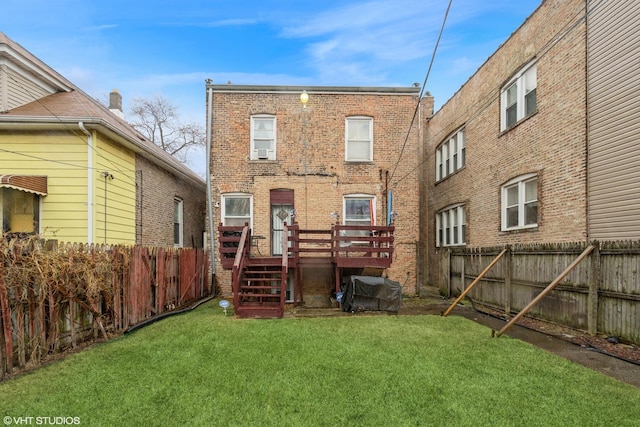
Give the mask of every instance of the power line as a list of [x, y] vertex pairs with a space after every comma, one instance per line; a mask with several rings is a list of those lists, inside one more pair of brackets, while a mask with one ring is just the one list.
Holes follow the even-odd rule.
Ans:
[[393, 177], [402, 157], [417, 115], [427, 83], [435, 58], [436, 53], [443, 33], [449, 12], [452, 4], [452, 0], [449, 1], [440, 30], [431, 58], [425, 78], [419, 95], [418, 102], [415, 108], [409, 128], [399, 155], [392, 172], [390, 175], [389, 179], [390, 181]]
[[[52, 112], [41, 100], [37, 95], [33, 93], [18, 80], [8, 73], [4, 68], [0, 68], [0, 71], [4, 73], [7, 78], [11, 79], [14, 84], [19, 87], [30, 97], [49, 113], [55, 119], [69, 129], [75, 130], [75, 129], [64, 123], [61, 117]], [[92, 145], [90, 145], [86, 139], [79, 136], [74, 132], [71, 133], [86, 145], [92, 149], [97, 156], [107, 162], [113, 167], [113, 171], [120, 173], [126, 177], [129, 180], [135, 183], [135, 178], [130, 177], [128, 173], [135, 173], [135, 169], [132, 170], [122, 169], [110, 159], [106, 157]], [[40, 160], [63, 164], [68, 166], [79, 167], [79, 166], [44, 158], [39, 158], [35, 156], [31, 156], [27, 154], [9, 150], [0, 149], [2, 151], [14, 154], [22, 155]], [[85, 166], [81, 168], [88, 170], [93, 169], [102, 169], [100, 168], [93, 168]], [[76, 101], [82, 104], [82, 99]]]
[[[556, 44], [563, 40], [583, 21], [595, 10], [599, 7], [604, 0], [599, 0], [587, 10], [581, 9], [581, 11], [574, 16], [570, 22], [561, 29], [543, 46], [538, 50], [534, 56], [537, 62], [549, 53]], [[483, 97], [477, 102], [453, 118], [446, 126], [442, 126], [442, 130], [431, 137], [434, 139], [439, 139], [445, 129], [449, 129], [451, 125], [459, 121], [461, 117], [466, 117], [468, 112], [475, 110], [473, 114], [467, 117], [463, 125], [472, 121], [493, 104], [501, 91], [502, 85], [493, 88]], [[393, 184], [394, 186], [405, 179], [412, 175], [415, 171], [424, 166], [424, 164], [432, 159], [434, 153], [430, 153], [412, 169]]]

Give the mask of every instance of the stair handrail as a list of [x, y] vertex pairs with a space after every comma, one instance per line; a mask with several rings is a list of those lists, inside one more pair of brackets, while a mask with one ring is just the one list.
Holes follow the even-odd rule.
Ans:
[[287, 278], [289, 254], [288, 253], [288, 227], [286, 222], [284, 222], [283, 225], [282, 247], [281, 276], [280, 303], [280, 308], [281, 312], [284, 312], [284, 307], [286, 299]]
[[250, 238], [250, 232], [248, 223], [246, 223], [242, 231], [232, 269], [232, 287], [233, 291], [234, 307], [238, 307], [239, 303], [239, 288], [243, 273], [246, 263], [246, 259], [249, 253], [250, 246], [248, 242]]

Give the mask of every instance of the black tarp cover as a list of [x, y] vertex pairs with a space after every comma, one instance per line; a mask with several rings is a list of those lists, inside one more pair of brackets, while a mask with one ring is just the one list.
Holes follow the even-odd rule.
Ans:
[[355, 312], [356, 311], [384, 311], [397, 312], [402, 304], [402, 289], [399, 283], [382, 277], [366, 276], [354, 276], [347, 277], [346, 283], [343, 286], [343, 293], [341, 301], [343, 311]]

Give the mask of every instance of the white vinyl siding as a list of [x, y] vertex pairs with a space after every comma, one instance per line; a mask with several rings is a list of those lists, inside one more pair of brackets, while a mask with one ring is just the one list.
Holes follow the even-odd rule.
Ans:
[[529, 116], [537, 111], [537, 67], [535, 63], [524, 68], [513, 77], [503, 88], [501, 92], [501, 131], [511, 128], [521, 120]]
[[345, 144], [345, 160], [351, 162], [368, 162], [373, 161], [373, 120], [369, 117], [349, 117], [346, 119]]
[[446, 178], [446, 177], [464, 167], [466, 160], [465, 134], [463, 129], [461, 129], [448, 138], [440, 145], [436, 151], [436, 181]]
[[637, 2], [625, 1], [598, 3], [590, 0], [588, 36], [588, 120], [589, 128], [588, 151], [589, 155], [588, 170], [588, 212], [589, 238], [600, 240], [640, 240], [640, 160], [638, 140], [640, 133], [640, 109], [638, 105], [637, 89], [640, 82], [640, 34], [637, 23], [640, 19], [640, 8]]

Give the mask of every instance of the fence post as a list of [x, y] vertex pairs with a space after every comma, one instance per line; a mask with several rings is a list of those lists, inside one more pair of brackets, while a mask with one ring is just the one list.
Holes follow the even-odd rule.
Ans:
[[504, 307], [505, 315], [510, 315], [511, 309], [512, 273], [512, 257], [511, 246], [507, 244], [504, 262], [505, 285], [504, 288]]
[[591, 257], [591, 277], [589, 285], [589, 290], [587, 310], [588, 310], [587, 316], [588, 320], [588, 333], [594, 337], [598, 331], [598, 295], [601, 279], [601, 266], [600, 247], [599, 242], [595, 241], [591, 244], [595, 247]]
[[440, 283], [440, 293], [444, 293], [447, 298], [451, 296], [451, 283], [450, 276], [451, 278], [450, 269], [451, 251], [448, 247], [441, 250], [440, 259], [440, 274], [441, 278]]

